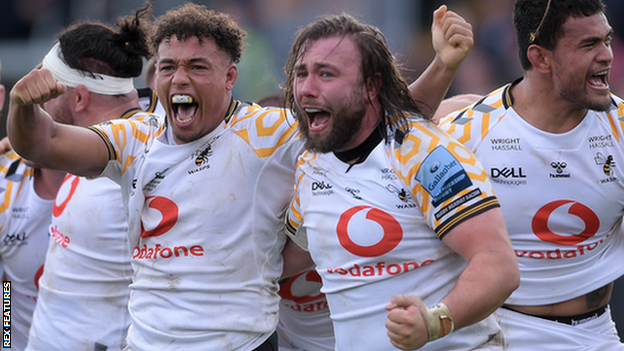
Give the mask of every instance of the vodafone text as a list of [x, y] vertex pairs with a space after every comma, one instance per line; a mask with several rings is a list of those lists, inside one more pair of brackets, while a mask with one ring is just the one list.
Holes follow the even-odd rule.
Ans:
[[66, 247], [70, 244], [70, 239], [69, 237], [64, 235], [58, 230], [57, 226], [54, 226], [50, 228], [52, 236], [61, 246]]
[[592, 244], [578, 246], [572, 250], [562, 250], [558, 248], [554, 250], [548, 251], [523, 251], [515, 250], [516, 256], [521, 258], [524, 257], [535, 259], [569, 259], [584, 255], [584, 254], [594, 250], [604, 240], [601, 240]]
[[133, 251], [132, 259], [155, 259], [159, 258], [168, 259], [173, 257], [190, 256], [204, 256], [204, 248], [200, 245], [196, 245], [189, 247], [183, 246], [165, 247], [158, 243], [153, 247], [147, 247], [146, 243], [142, 247], [136, 246]]
[[365, 265], [361, 266], [355, 263], [351, 268], [345, 269], [346, 268], [327, 269], [327, 272], [331, 274], [337, 273], [343, 275], [350, 275], [355, 277], [364, 276], [382, 276], [386, 274], [391, 275], [395, 275], [409, 271], [423, 266], [430, 263], [434, 262], [434, 260], [425, 260], [420, 265], [416, 262], [405, 262], [401, 264], [392, 264], [388, 265], [384, 262], [378, 262], [373, 265]]
[[328, 310], [328, 304], [327, 302], [324, 298], [322, 301], [318, 301], [309, 303], [299, 304], [295, 304], [285, 303], [285, 307], [286, 306], [295, 311], [302, 312], [310, 313], [311, 312], [315, 312], [323, 310]]

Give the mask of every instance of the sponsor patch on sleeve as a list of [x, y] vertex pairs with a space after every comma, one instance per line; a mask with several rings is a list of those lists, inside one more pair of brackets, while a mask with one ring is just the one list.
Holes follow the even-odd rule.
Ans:
[[422, 164], [415, 177], [422, 185], [432, 198], [432, 204], [437, 207], [443, 202], [449, 199], [457, 194], [461, 191], [471, 186], [472, 182], [459, 161], [444, 147], [438, 146], [423, 160]]

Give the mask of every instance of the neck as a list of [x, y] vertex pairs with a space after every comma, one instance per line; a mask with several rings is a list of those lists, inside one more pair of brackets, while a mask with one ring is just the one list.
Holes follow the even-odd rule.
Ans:
[[129, 110], [134, 108], [138, 108], [139, 104], [138, 93], [134, 91], [123, 96], [108, 96], [97, 94], [91, 98], [91, 102], [88, 109], [84, 111], [80, 118], [76, 120], [76, 124], [82, 126], [89, 126], [107, 121], [113, 119], [121, 118], [122, 115]]
[[564, 133], [573, 129], [583, 120], [586, 115], [588, 110], [570, 102], [558, 95], [558, 94], [552, 85], [534, 83], [536, 79], [526, 75], [524, 79], [512, 87], [511, 92], [514, 99], [513, 108], [526, 122], [543, 131], [551, 133]]
[[381, 122], [377, 126], [363, 142], [359, 145], [354, 148], [347, 150], [334, 152], [335, 156], [342, 161], [351, 165], [363, 162], [373, 150], [383, 139], [383, 127]]
[[41, 198], [47, 200], [51, 200], [55, 199], [57, 193], [64, 180], [66, 173], [61, 171], [57, 171], [48, 169], [38, 168], [34, 168], [34, 188], [37, 195]]

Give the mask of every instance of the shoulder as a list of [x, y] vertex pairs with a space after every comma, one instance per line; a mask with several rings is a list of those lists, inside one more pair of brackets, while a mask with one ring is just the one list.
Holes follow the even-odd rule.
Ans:
[[282, 108], [263, 108], [258, 105], [245, 103], [240, 105], [231, 117], [227, 122], [227, 128], [240, 137], [261, 156], [266, 155], [270, 155], [277, 148], [298, 137], [298, 124], [294, 119], [290, 111]]
[[498, 123], [505, 117], [512, 105], [513, 99], [509, 92], [511, 85], [508, 84], [493, 91], [466, 108], [454, 112], [441, 119], [439, 125], [441, 129], [461, 142], [465, 144], [469, 142], [478, 140], [489, 132]]
[[13, 151], [8, 151], [0, 156], [0, 177], [4, 182], [4, 180], [11, 181], [21, 181], [23, 177], [32, 175], [33, 171], [32, 167], [27, 166], [23, 161], [22, 158]]
[[445, 133], [432, 123], [424, 121], [414, 121], [409, 124], [409, 128], [407, 132], [397, 132], [394, 136], [394, 157], [397, 161], [398, 168], [402, 171], [403, 175], [408, 176], [415, 174], [420, 167], [424, 164], [426, 159], [431, 160], [436, 158], [443, 154], [448, 155], [463, 162], [470, 164], [474, 163], [474, 157], [468, 149], [454, 138]]

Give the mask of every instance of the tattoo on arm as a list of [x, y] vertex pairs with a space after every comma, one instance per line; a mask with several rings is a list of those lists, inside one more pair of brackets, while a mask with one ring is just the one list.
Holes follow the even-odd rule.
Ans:
[[92, 166], [88, 168], [89, 173], [90, 172], [94, 172], [92, 173], [98, 174], [102, 172], [103, 168], [99, 166]]
[[595, 309], [601, 306], [601, 304], [604, 299], [610, 291], [610, 283], [596, 290], [585, 295], [587, 307], [591, 309]]

